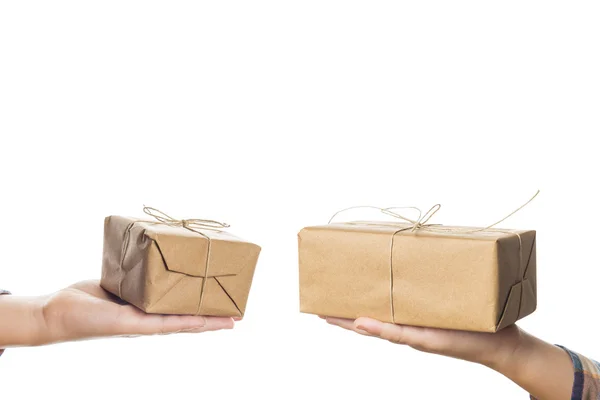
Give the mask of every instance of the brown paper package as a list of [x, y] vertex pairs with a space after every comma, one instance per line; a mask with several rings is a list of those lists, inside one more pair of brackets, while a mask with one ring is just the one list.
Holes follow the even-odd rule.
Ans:
[[183, 227], [117, 216], [105, 218], [103, 260], [101, 284], [103, 288], [147, 313], [243, 317], [245, 310], [255, 268], [260, 251], [260, 246], [242, 240], [226, 232], [206, 229], [188, 229]]
[[534, 312], [536, 308], [536, 273], [535, 230], [503, 230], [493, 229], [478, 231], [473, 228], [438, 226], [425, 227], [412, 233], [410, 225], [381, 222], [350, 222], [303, 228], [298, 235], [299, 247], [300, 312], [343, 318], [371, 317], [386, 322], [418, 326], [484, 332], [495, 332]]

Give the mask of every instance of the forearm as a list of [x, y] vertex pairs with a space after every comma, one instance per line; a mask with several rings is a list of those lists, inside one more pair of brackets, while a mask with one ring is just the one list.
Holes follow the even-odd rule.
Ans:
[[567, 400], [571, 398], [574, 378], [574, 369], [569, 355], [563, 350], [521, 331], [522, 336], [519, 345], [509, 353], [505, 354], [496, 362], [489, 366], [509, 378], [539, 400]]
[[0, 296], [0, 348], [24, 346], [29, 346], [38, 344], [41, 327], [43, 320], [41, 303], [40, 298], [34, 297], [10, 296]]

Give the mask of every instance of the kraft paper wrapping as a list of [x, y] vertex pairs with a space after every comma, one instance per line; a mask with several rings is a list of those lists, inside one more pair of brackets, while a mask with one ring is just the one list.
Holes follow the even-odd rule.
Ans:
[[370, 317], [386, 322], [428, 327], [487, 332], [495, 332], [532, 313], [536, 308], [536, 272], [535, 231], [529, 230], [514, 231], [494, 229], [476, 231], [472, 228], [441, 226], [426, 226], [412, 232], [410, 228], [414, 225], [382, 222], [347, 222], [304, 228], [298, 234], [299, 246], [300, 308], [305, 313], [344, 318]]
[[148, 313], [243, 317], [245, 310], [255, 268], [261, 247], [223, 231], [207, 229], [193, 229], [156, 222], [144, 221], [129, 217], [112, 216], [105, 218], [103, 261], [101, 287]]

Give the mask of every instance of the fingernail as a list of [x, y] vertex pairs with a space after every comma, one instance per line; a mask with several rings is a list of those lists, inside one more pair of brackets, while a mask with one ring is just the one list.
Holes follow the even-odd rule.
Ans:
[[233, 329], [235, 326], [235, 319], [233, 318], [231, 318], [227, 321], [225, 321], [221, 324], [223, 325], [224, 323], [224, 328], [222, 329]]
[[211, 330], [229, 330], [234, 329], [235, 325], [233, 324], [218, 324], [220, 325], [216, 325], [208, 329]]
[[356, 329], [357, 333], [364, 335], [372, 336], [371, 335], [371, 334], [365, 330], [360, 328], [361, 327], [357, 327]]

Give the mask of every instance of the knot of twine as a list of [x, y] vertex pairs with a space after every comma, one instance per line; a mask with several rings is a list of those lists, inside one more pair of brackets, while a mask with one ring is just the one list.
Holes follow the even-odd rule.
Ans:
[[[369, 208], [378, 210], [385, 214], [412, 224], [413, 225], [405, 229], [413, 232], [432, 225], [427, 223], [441, 208], [441, 204], [437, 204], [432, 207], [424, 214], [418, 207], [392, 207], [382, 208], [374, 206], [354, 206], [343, 209], [335, 213], [330, 219], [328, 223], [331, 223], [336, 216], [341, 213], [354, 209], [362, 209]], [[476, 229], [468, 232], [478, 232], [487, 230], [501, 223], [522, 209], [537, 197], [541, 190], [537, 190], [537, 192], [525, 203], [500, 220], [483, 228]], [[416, 220], [408, 218], [391, 210], [400, 210], [403, 209], [410, 209], [415, 210], [419, 213], [419, 217]]]
[[189, 230], [200, 229], [211, 229], [216, 230], [230, 227], [229, 224], [213, 220], [201, 219], [176, 219], [157, 209], [152, 207], [144, 206], [143, 210], [145, 214], [149, 215], [161, 223], [172, 226], [180, 226]]

